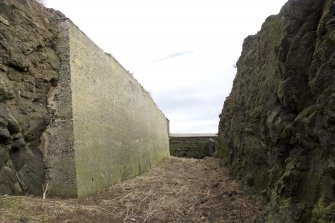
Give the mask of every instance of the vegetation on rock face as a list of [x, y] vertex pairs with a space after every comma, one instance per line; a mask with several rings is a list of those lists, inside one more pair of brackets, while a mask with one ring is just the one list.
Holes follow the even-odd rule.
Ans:
[[335, 0], [289, 0], [281, 10], [278, 15], [269, 17], [264, 23], [260, 32], [245, 39], [241, 56], [237, 64], [237, 73], [231, 94], [226, 100], [220, 119], [218, 143], [219, 147], [219, 153], [233, 174], [240, 178], [266, 199], [267, 205], [260, 222], [335, 222], [335, 37]]
[[55, 52], [53, 42], [58, 31], [55, 25], [63, 15], [45, 8], [34, 0], [1, 0], [0, 3], [0, 194], [15, 194], [23, 192], [37, 193], [41, 193], [41, 186], [43, 182], [44, 174], [44, 167], [42, 154], [39, 150], [40, 136], [49, 122], [52, 115], [47, 108], [47, 96], [53, 80], [58, 78], [60, 62]]

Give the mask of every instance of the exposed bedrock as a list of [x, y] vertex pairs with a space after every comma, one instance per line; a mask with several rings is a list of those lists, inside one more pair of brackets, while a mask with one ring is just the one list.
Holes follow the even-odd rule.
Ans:
[[220, 154], [233, 174], [244, 181], [266, 200], [267, 206], [259, 222], [335, 222], [335, 37], [335, 0], [289, 0], [283, 7], [278, 15], [268, 17], [261, 29], [256, 35], [247, 37], [243, 44], [243, 50], [237, 65], [237, 73], [231, 94], [226, 99], [220, 118], [218, 142]]
[[54, 40], [57, 35], [58, 31], [55, 25], [63, 16], [59, 13], [45, 8], [32, 0], [0, 0], [0, 7], [0, 194], [41, 193], [41, 186], [43, 182], [44, 172], [43, 156], [39, 149], [40, 139], [42, 133], [50, 121], [52, 115], [47, 106], [47, 98], [49, 90], [59, 75], [60, 61], [54, 49]]

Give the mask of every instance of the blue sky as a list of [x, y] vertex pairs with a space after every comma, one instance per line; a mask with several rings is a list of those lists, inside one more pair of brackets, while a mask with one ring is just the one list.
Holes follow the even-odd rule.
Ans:
[[99, 0], [92, 1], [65, 0], [45, 0], [45, 5], [60, 10], [68, 17], [100, 47], [106, 52], [111, 53], [150, 93], [159, 107], [165, 114], [170, 121], [170, 130], [174, 133], [214, 133], [218, 131], [219, 116], [225, 99], [230, 93], [236, 70], [234, 66], [240, 55], [243, 39], [251, 34], [255, 34], [260, 28], [266, 17], [272, 14], [277, 14], [286, 0], [256, 0], [252, 1], [242, 0], [227, 1], [219, 0]]

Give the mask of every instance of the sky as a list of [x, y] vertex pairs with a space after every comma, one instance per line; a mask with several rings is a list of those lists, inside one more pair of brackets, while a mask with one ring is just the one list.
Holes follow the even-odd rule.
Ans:
[[229, 95], [236, 72], [235, 65], [240, 55], [244, 38], [259, 31], [262, 24], [268, 16], [279, 12], [287, 0], [235, 0], [231, 1], [217, 0], [97, 0], [93, 1], [73, 0], [44, 0], [44, 5], [61, 11], [69, 18], [92, 40], [107, 53], [111, 53], [143, 86], [152, 96], [155, 102], [164, 113], [170, 121], [170, 132], [175, 133], [216, 133], [218, 129], [219, 118], [225, 98]]

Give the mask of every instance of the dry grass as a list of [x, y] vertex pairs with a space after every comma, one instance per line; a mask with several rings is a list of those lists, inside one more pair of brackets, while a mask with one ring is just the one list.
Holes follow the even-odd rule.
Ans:
[[[211, 158], [202, 160], [171, 158], [165, 160], [157, 167], [143, 175], [112, 187], [102, 193], [82, 199], [71, 199], [49, 198], [44, 201], [43, 208], [41, 206], [41, 198], [31, 197], [10, 197], [10, 199], [18, 199], [11, 205], [6, 204], [0, 206], [1, 218], [1, 222], [14, 222], [23, 217], [27, 217], [32, 222], [156, 222], [245, 222], [253, 222], [258, 213], [258, 208], [251, 196], [241, 191], [238, 183], [229, 177], [226, 170], [218, 165], [218, 160]], [[0, 199], [7, 199], [5, 196]]]

